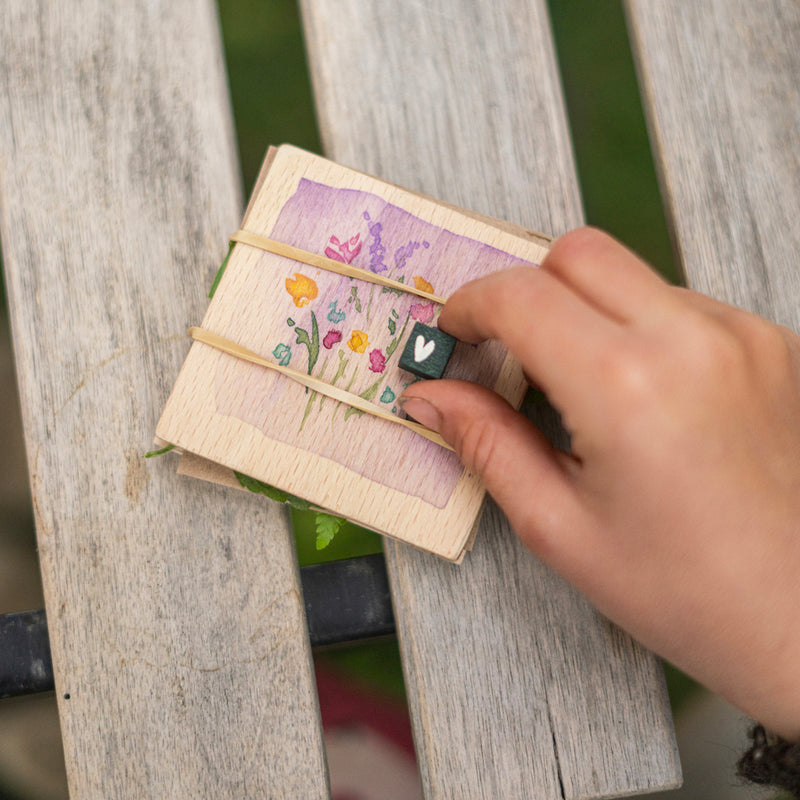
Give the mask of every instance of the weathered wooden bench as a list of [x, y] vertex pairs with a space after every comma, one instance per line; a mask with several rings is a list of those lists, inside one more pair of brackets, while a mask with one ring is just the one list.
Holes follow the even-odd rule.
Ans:
[[[184, 331], [203, 316], [205, 288], [241, 215], [242, 203], [215, 7], [210, 0], [142, 4], [89, 0], [71, 8], [50, 0], [6, 0], [0, 26], [0, 223], [57, 692], [72, 797], [327, 797], [328, 785], [310, 651], [291, 532], [283, 509], [258, 498], [177, 478], [170, 463], [145, 464], [141, 457], [188, 345]], [[489, 506], [474, 552], [459, 568], [388, 541], [386, 554], [420, 768], [427, 798], [594, 798], [650, 791], [676, 784], [679, 770], [659, 662], [608, 623], [518, 544], [501, 513]], [[410, 3], [303, 0], [302, 7], [324, 147], [332, 159], [454, 203], [556, 234], [582, 223], [582, 213], [549, 29], [542, 0]], [[763, 4], [627, 0], [633, 38], [679, 258], [690, 285], [800, 328], [800, 285], [794, 265], [800, 246], [800, 88], [800, 14], [789, 0]]]

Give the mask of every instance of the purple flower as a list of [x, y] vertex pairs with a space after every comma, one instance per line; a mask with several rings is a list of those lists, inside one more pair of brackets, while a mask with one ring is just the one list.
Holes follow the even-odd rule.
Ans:
[[408, 259], [414, 254], [415, 250], [420, 247], [420, 243], [415, 241], [409, 241], [407, 245], [398, 248], [394, 254], [394, 259], [396, 268], [401, 269], [404, 267]]
[[386, 358], [382, 351], [376, 348], [371, 351], [369, 355], [370, 366], [369, 369], [376, 373], [381, 373], [384, 371], [386, 364]]
[[342, 334], [339, 330], [331, 329], [326, 334], [323, 339], [323, 346], [327, 349], [331, 349], [336, 343], [340, 342], [342, 338]]

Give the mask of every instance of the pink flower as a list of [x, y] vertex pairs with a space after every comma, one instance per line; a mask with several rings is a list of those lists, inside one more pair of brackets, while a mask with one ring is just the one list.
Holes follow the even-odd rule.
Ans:
[[323, 346], [327, 349], [331, 349], [336, 343], [340, 342], [342, 338], [342, 334], [339, 330], [331, 329], [326, 334], [323, 339]]
[[341, 242], [336, 236], [332, 235], [329, 240], [329, 244], [325, 249], [325, 255], [330, 258], [347, 264], [351, 263], [361, 250], [362, 244], [359, 233], [348, 240]]
[[434, 303], [418, 303], [412, 305], [410, 308], [411, 317], [424, 324], [428, 324], [432, 321], [434, 313]]
[[370, 366], [369, 369], [376, 373], [381, 373], [384, 371], [386, 364], [386, 358], [382, 351], [376, 348], [371, 351], [369, 355]]

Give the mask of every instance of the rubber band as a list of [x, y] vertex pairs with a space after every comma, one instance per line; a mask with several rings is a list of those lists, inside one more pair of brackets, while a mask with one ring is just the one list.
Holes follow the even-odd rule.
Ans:
[[386, 288], [411, 294], [438, 304], [444, 304], [447, 299], [401, 282], [392, 280], [366, 270], [323, 256], [319, 255], [240, 229], [230, 237], [230, 241], [244, 244], [306, 264], [349, 277], [379, 285]]
[[197, 327], [191, 327], [188, 332], [193, 339], [228, 354], [257, 365], [271, 369], [290, 378], [304, 386], [337, 401], [384, 420], [399, 424], [409, 429], [440, 446], [453, 450], [438, 433], [414, 421], [398, 417], [384, 411], [358, 396], [306, 374], [267, 360], [246, 348], [207, 330]]

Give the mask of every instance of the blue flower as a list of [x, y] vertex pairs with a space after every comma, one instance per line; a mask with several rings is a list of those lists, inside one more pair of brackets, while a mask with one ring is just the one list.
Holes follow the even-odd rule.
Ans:
[[337, 310], [337, 301], [335, 300], [329, 304], [329, 312], [327, 316], [328, 321], [334, 324], [338, 324], [343, 321], [346, 317], [346, 312]]
[[272, 354], [278, 361], [279, 365], [286, 366], [289, 364], [291, 357], [291, 349], [288, 345], [281, 343], [276, 346]]

